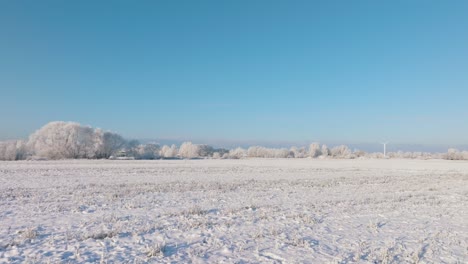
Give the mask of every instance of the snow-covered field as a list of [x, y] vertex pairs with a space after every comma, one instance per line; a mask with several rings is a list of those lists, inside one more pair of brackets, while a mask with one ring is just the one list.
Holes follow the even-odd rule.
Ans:
[[44, 161], [0, 162], [0, 263], [44, 262], [99, 263], [187, 262], [200, 263], [342, 263], [353, 262], [402, 263], [468, 263], [468, 163], [455, 161], [379, 160], [252, 159], [248, 160], [68, 161]]

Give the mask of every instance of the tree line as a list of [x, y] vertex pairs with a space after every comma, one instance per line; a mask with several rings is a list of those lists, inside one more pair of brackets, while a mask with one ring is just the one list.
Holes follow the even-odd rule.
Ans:
[[[47, 124], [29, 136], [28, 140], [15, 140], [0, 142], [0, 160], [50, 159], [112, 159], [122, 152], [127, 157], [138, 159], [191, 159], [202, 158], [225, 159], [260, 158], [301, 158], [334, 159], [379, 158], [384, 158], [383, 153], [368, 153], [358, 150], [352, 150], [344, 145], [329, 148], [328, 146], [314, 143], [307, 147], [275, 148], [270, 148], [259, 146], [252, 146], [248, 148], [241, 148], [229, 149], [217, 148], [204, 144], [195, 144], [191, 142], [185, 142], [180, 145], [163, 146], [153, 143], [143, 144], [135, 140], [127, 140], [116, 133], [81, 125], [77, 123], [56, 121]], [[413, 152], [388, 152], [385, 158], [425, 159], [468, 160], [468, 151], [459, 151], [455, 149], [450, 149], [445, 153]]]

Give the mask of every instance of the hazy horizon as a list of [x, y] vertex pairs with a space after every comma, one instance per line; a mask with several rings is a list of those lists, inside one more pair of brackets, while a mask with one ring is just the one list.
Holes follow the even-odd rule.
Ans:
[[[214, 147], [231, 149], [239, 147], [246, 148], [257, 145], [260, 146], [278, 148], [303, 147], [307, 147], [312, 143], [318, 143], [333, 147], [341, 145], [345, 145], [354, 150], [362, 150], [368, 152], [382, 152], [382, 146], [381, 142], [357, 142], [331, 141], [315, 141], [311, 140], [305, 141], [272, 141], [250, 140], [233, 140], [211, 139], [181, 138], [149, 138], [145, 139], [136, 139], [144, 143], [154, 142], [163, 145], [169, 145], [173, 144], [180, 145], [181, 143], [189, 141], [198, 144], [207, 144]], [[417, 144], [413, 143], [389, 142], [387, 145], [387, 152], [394, 152], [400, 151], [409, 152], [436, 152], [445, 153], [449, 148], [453, 148], [461, 150], [468, 150], [468, 144]]]

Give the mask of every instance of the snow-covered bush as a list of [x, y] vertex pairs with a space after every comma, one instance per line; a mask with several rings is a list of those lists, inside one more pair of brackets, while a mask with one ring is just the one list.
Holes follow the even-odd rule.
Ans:
[[347, 159], [354, 158], [351, 151], [348, 147], [344, 145], [339, 145], [341, 146], [337, 146], [331, 149], [330, 154], [333, 158], [340, 158]]
[[26, 158], [26, 145], [24, 141], [20, 140], [14, 140], [10, 141], [0, 142], [0, 160], [21, 160]]
[[163, 158], [171, 159], [172, 158], [176, 158], [178, 154], [178, 150], [176, 146], [174, 144], [170, 147], [166, 145], [163, 146], [160, 151], [160, 156]]
[[268, 158], [286, 158], [290, 157], [290, 152], [288, 149], [284, 148], [279, 149], [260, 147], [262, 146], [253, 146], [248, 148], [247, 152], [247, 156], [249, 157]]
[[266, 154], [266, 148], [265, 148], [258, 146], [252, 146], [247, 149], [247, 156], [250, 157], [264, 157]]
[[228, 158], [235, 159], [241, 159], [247, 156], [247, 151], [244, 149], [239, 147], [235, 149], [229, 151]]
[[463, 151], [461, 154], [463, 160], [468, 160], [468, 151]]
[[212, 157], [213, 153], [215, 152], [214, 148], [208, 145], [204, 144], [200, 144], [199, 146], [198, 144], [198, 156], [201, 157]]
[[460, 151], [456, 149], [452, 148], [450, 148], [444, 156], [443, 154], [443, 158], [449, 160], [468, 160], [468, 151]]
[[366, 153], [367, 154], [365, 151], [359, 150], [355, 149], [357, 150], [354, 150], [353, 155], [357, 158], [362, 158], [366, 157]]
[[[374, 152], [376, 153], [366, 153], [365, 157], [373, 159], [383, 159], [384, 157], [383, 153], [379, 152]], [[390, 157], [389, 154], [388, 156]]]
[[142, 159], [149, 160], [156, 159], [160, 158], [160, 146], [156, 144], [144, 144], [137, 146], [135, 153], [136, 152], [135, 158], [138, 159]]
[[290, 152], [289, 150], [285, 148], [280, 148], [282, 149], [274, 149], [274, 158], [290, 158], [291, 156], [290, 157]]
[[266, 157], [268, 156], [267, 151], [267, 149], [263, 147], [259, 146], [252, 146], [247, 149], [247, 156], [252, 158], [257, 157]]
[[330, 149], [326, 146], [328, 145], [323, 144], [325, 145], [322, 145], [321, 150], [322, 155], [320, 156], [325, 157], [331, 156], [330, 155]]
[[389, 158], [398, 158], [396, 159], [402, 158], [403, 154], [403, 152], [401, 151], [397, 151], [399, 152], [388, 152], [387, 155]]
[[322, 155], [322, 151], [319, 143], [312, 143], [309, 147], [309, 156], [312, 158], [316, 158]]
[[183, 158], [190, 159], [196, 158], [200, 157], [200, 153], [202, 149], [201, 145], [194, 144], [191, 142], [185, 142], [180, 146], [179, 151], [179, 156]]
[[300, 148], [294, 146], [290, 148], [290, 157], [293, 158], [305, 158], [308, 154], [305, 148], [304, 147]]

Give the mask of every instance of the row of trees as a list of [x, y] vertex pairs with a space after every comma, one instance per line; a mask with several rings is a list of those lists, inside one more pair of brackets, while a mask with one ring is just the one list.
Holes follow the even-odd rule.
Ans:
[[184, 143], [178, 148], [174, 145], [161, 147], [157, 144], [141, 144], [135, 140], [126, 140], [121, 136], [115, 133], [92, 128], [88, 126], [83, 126], [78, 123], [70, 122], [51, 122], [29, 136], [28, 140], [24, 141], [20, 140], [16, 141], [12, 141], [0, 142], [0, 160], [20, 160], [29, 158], [36, 159], [106, 159], [111, 158], [119, 152], [123, 151], [127, 156], [139, 159], [180, 158], [195, 158], [212, 157], [215, 152], [221, 157], [230, 151], [223, 149], [215, 149], [211, 146], [195, 144], [188, 142]]
[[176, 145], [169, 146], [165, 145], [161, 147], [157, 144], [149, 143], [151, 144], [140, 144], [135, 147], [130, 147], [125, 149], [126, 155], [138, 159], [167, 159], [182, 158], [189, 159], [213, 157], [217, 158], [221, 158], [224, 154], [230, 152], [225, 149], [215, 149], [209, 145], [199, 144], [194, 144], [191, 142], [184, 142], [178, 149]]
[[330, 149], [325, 145], [321, 145], [317, 143], [312, 143], [308, 149], [304, 147], [299, 148], [297, 147], [291, 147], [290, 149], [284, 148], [268, 148], [260, 146], [253, 146], [246, 149], [238, 148], [231, 150], [226, 158], [295, 158], [340, 158], [352, 158], [352, 151], [348, 147], [343, 145], [335, 147]]
[[444, 160], [445, 159], [452, 160], [468, 160], [468, 151], [460, 151], [456, 149], [450, 148], [447, 153], [443, 155]]
[[[101, 130], [71, 122], [51, 122], [35, 132], [25, 141], [19, 140], [0, 142], [0, 160], [47, 159], [106, 159], [111, 158], [119, 152], [123, 152], [127, 156], [137, 159], [167, 159], [182, 158], [186, 159], [203, 158], [226, 159], [259, 158], [326, 158], [343, 159], [366, 158], [384, 158], [383, 153], [368, 153], [357, 150], [353, 151], [344, 145], [338, 146], [332, 148], [316, 143], [311, 144], [308, 148], [303, 147], [281, 148], [269, 148], [258, 146], [253, 146], [246, 149], [242, 148], [236, 148], [231, 150], [223, 149], [216, 149], [208, 145], [184, 142], [179, 148], [175, 145], [169, 146], [165, 145], [161, 147], [157, 144], [141, 144], [135, 140], [126, 140], [121, 136], [115, 133]], [[387, 153], [387, 158], [426, 159], [468, 160], [468, 152], [449, 149], [447, 153], [401, 152], [393, 152]]]

